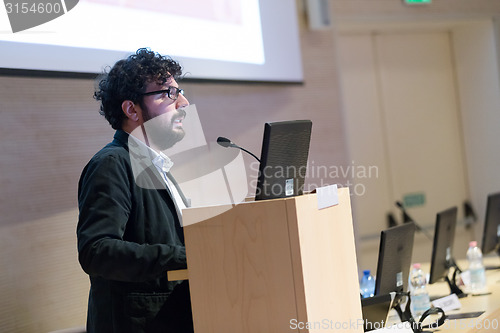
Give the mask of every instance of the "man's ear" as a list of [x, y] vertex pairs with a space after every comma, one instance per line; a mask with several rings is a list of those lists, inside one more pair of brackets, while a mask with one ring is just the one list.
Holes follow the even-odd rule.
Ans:
[[138, 107], [135, 103], [129, 100], [125, 100], [122, 104], [122, 110], [128, 119], [133, 120], [131, 121], [135, 122], [139, 121], [140, 117]]

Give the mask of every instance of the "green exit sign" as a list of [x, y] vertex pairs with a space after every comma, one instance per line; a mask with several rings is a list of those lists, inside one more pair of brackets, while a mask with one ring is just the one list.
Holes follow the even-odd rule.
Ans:
[[428, 4], [432, 3], [432, 0], [404, 0], [404, 3], [407, 4], [411, 5], [420, 4]]
[[426, 200], [425, 199], [425, 194], [423, 193], [411, 193], [403, 196], [403, 204], [405, 208], [407, 208], [421, 206], [425, 205]]

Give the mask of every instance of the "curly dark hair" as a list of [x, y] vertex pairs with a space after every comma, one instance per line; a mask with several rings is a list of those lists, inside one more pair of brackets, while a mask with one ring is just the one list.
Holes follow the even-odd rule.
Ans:
[[107, 72], [98, 77], [94, 97], [97, 101], [101, 101], [100, 109], [99, 113], [107, 119], [113, 129], [121, 129], [123, 121], [126, 117], [121, 108], [123, 101], [129, 100], [142, 106], [142, 96], [148, 83], [155, 82], [162, 85], [170, 78], [178, 79], [182, 74], [182, 70], [180, 65], [169, 57], [163, 56], [146, 48], [140, 48], [132, 55], [125, 59], [120, 60]]

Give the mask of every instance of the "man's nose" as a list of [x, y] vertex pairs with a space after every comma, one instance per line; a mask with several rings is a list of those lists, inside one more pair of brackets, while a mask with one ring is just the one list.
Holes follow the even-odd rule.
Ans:
[[184, 95], [180, 94], [179, 94], [177, 99], [176, 102], [176, 109], [189, 106], [190, 104], [186, 97]]

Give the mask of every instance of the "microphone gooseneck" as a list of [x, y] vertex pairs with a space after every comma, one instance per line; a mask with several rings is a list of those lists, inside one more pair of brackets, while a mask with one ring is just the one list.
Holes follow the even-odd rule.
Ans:
[[228, 138], [222, 137], [218, 137], [217, 139], [217, 143], [223, 147], [227, 148], [230, 147], [236, 148], [241, 150], [249, 154], [255, 158], [260, 164], [260, 159], [255, 155], [249, 151], [235, 144], [230, 140]]
[[433, 239], [430, 234], [417, 223], [413, 218], [408, 215], [404, 206], [402, 202], [400, 201], [396, 201], [395, 203], [397, 207], [401, 209], [403, 217], [403, 223], [407, 223], [412, 222], [414, 223], [417, 230], [418, 231], [422, 232], [428, 239], [432, 241]]

